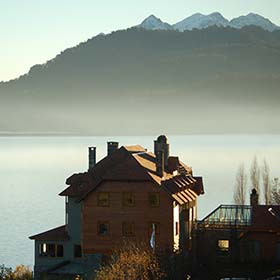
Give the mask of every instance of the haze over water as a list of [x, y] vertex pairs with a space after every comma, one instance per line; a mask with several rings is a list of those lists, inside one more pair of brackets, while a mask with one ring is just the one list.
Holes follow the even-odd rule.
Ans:
[[[74, 173], [87, 171], [88, 161], [87, 146], [97, 146], [97, 160], [102, 159], [106, 154], [106, 141], [119, 141], [121, 145], [139, 144], [153, 152], [153, 142], [157, 135], [146, 137], [133, 137], [127, 136], [115, 137], [0, 137], [0, 222], [0, 264], [4, 263], [7, 266], [14, 266], [18, 264], [23, 264], [33, 266], [33, 241], [29, 240], [28, 236], [62, 225], [64, 221], [64, 198], [57, 195], [66, 187], [65, 179]], [[220, 204], [228, 204], [232, 203], [234, 181], [236, 171], [240, 163], [244, 162], [248, 173], [252, 159], [257, 155], [260, 165], [265, 157], [271, 169], [271, 177], [280, 176], [280, 135], [191, 135], [187, 136], [168, 136], [170, 145], [171, 155], [179, 155], [182, 161], [193, 167], [194, 175], [203, 176], [205, 195], [199, 197], [198, 208], [198, 218], [201, 219]]]

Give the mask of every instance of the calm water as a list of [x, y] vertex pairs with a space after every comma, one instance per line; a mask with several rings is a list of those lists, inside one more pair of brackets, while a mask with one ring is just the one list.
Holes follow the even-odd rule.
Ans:
[[[153, 137], [4, 137], [0, 138], [0, 234], [0, 262], [12, 267], [18, 264], [33, 265], [33, 242], [27, 238], [29, 236], [63, 224], [64, 220], [64, 198], [57, 196], [59, 192], [65, 188], [65, 179], [73, 173], [87, 170], [87, 147], [91, 145], [97, 146], [97, 156], [100, 160], [106, 153], [106, 142], [113, 140], [119, 141], [121, 145], [140, 144], [150, 150], [153, 150]], [[193, 167], [194, 175], [203, 175], [206, 194], [199, 199], [199, 207], [198, 214], [200, 219], [220, 204], [232, 203], [232, 192], [236, 170], [240, 163], [244, 161], [247, 171], [255, 154], [261, 162], [265, 156], [270, 166], [272, 176], [280, 176], [280, 135], [249, 136], [245, 135], [197, 135], [195, 136], [170, 136], [171, 154], [180, 156], [183, 161]]]

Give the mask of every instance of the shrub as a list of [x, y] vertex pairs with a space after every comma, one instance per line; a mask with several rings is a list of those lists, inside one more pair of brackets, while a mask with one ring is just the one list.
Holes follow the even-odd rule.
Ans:
[[30, 268], [26, 266], [22, 265], [16, 266], [15, 270], [13, 272], [12, 268], [8, 268], [4, 266], [6, 265], [1, 265], [0, 268], [0, 280], [31, 280], [32, 278], [32, 272]]
[[165, 274], [162, 271], [156, 256], [149, 247], [143, 244], [126, 243], [120, 249], [116, 249], [110, 259], [109, 264], [101, 267], [96, 273], [94, 280], [155, 280], [159, 280], [163, 278]]
[[13, 280], [31, 280], [32, 278], [32, 273], [31, 269], [27, 266], [21, 265], [17, 265], [15, 269], [12, 274], [13, 278]]

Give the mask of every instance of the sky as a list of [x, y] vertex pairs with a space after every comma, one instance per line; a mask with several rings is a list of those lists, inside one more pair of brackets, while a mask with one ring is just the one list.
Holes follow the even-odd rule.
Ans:
[[0, 47], [0, 81], [5, 81], [16, 78], [21, 75], [27, 73], [32, 65], [45, 63], [67, 48], [72, 47], [102, 32], [107, 33], [115, 30], [124, 29], [139, 24], [143, 19], [152, 14], [171, 24], [175, 23], [197, 12], [208, 14], [214, 12], [219, 12], [229, 19], [252, 12], [257, 13], [266, 17], [276, 24], [280, 26], [280, 0], [175, 0], [171, 1], [159, 0], [106, 0], [100, 1], [88, 0], [0, 0], [0, 32], [1, 36]]

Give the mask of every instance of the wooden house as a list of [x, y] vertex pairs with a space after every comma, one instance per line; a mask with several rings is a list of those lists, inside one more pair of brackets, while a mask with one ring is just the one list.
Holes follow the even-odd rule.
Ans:
[[253, 188], [251, 196], [251, 205], [221, 205], [213, 211], [202, 220], [197, 222], [195, 233], [195, 252], [197, 264], [201, 273], [212, 279], [219, 279], [222, 277], [248, 277], [248, 279], [264, 279], [270, 276], [272, 272], [278, 268], [280, 264], [280, 205], [258, 205], [258, 195]]
[[71, 277], [76, 274], [83, 274], [85, 278], [90, 277], [92, 270], [100, 265], [102, 256], [111, 254], [115, 247], [127, 240], [134, 242], [140, 242], [150, 243], [152, 231], [155, 230], [155, 250], [168, 250], [172, 252], [180, 250], [189, 250], [191, 246], [192, 226], [197, 214], [197, 197], [204, 193], [202, 178], [193, 176], [192, 169], [180, 161], [178, 157], [169, 155], [169, 145], [165, 136], [160, 135], [154, 143], [154, 153], [148, 151], [139, 145], [118, 147], [118, 142], [108, 142], [108, 155], [96, 164], [96, 147], [89, 147], [89, 168], [87, 172], [72, 175], [66, 180], [67, 188], [59, 194], [66, 198], [66, 224], [57, 228], [29, 237], [35, 241], [35, 265], [34, 270], [37, 277], [42, 274], [55, 275], [65, 274]]

